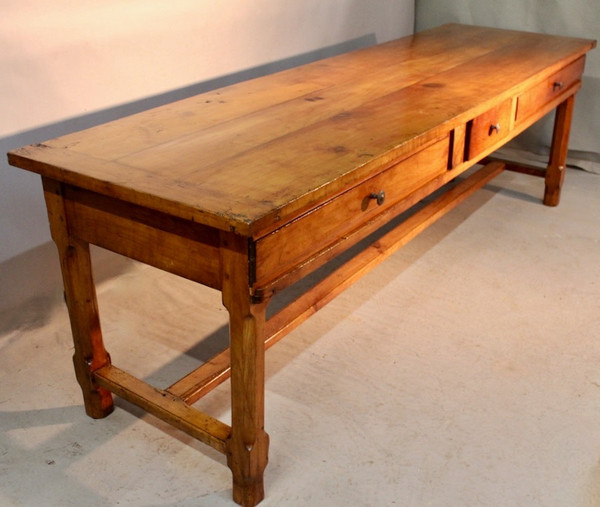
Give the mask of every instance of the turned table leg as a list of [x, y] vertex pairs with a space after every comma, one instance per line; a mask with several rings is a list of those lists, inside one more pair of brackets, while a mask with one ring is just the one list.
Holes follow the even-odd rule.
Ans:
[[264, 371], [266, 302], [252, 303], [249, 287], [248, 246], [247, 239], [230, 234], [223, 234], [221, 245], [221, 252], [223, 279], [223, 302], [230, 314], [230, 347], [232, 414], [231, 434], [228, 441], [227, 458], [233, 477], [233, 497], [235, 502], [246, 507], [252, 507], [264, 498], [263, 473], [267, 464], [269, 438], [264, 429]]
[[550, 206], [555, 206], [559, 204], [561, 190], [565, 175], [569, 136], [573, 112], [574, 100], [575, 96], [572, 95], [557, 107], [556, 112], [550, 158], [545, 177], [545, 185], [544, 204]]
[[86, 412], [92, 418], [103, 418], [113, 411], [112, 395], [109, 391], [95, 385], [91, 375], [93, 371], [110, 363], [110, 358], [104, 347], [100, 325], [88, 243], [69, 236], [67, 219], [62, 194], [62, 187], [59, 183], [44, 178], [43, 183], [52, 237], [57, 246], [60, 260], [66, 301], [70, 319], [75, 349], [73, 359], [76, 376], [82, 390]]

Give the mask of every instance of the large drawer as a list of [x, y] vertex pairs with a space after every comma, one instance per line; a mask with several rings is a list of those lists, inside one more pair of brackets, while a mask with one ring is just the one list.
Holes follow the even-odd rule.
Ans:
[[584, 69], [585, 57], [582, 57], [555, 73], [543, 81], [536, 84], [518, 96], [517, 114], [516, 121], [519, 122], [525, 120], [539, 109], [573, 85], [580, 79]]
[[468, 159], [472, 159], [487, 149], [499, 142], [508, 134], [511, 129], [512, 111], [512, 99], [507, 99], [472, 120], [468, 128]]
[[430, 145], [424, 149], [377, 175], [350, 189], [258, 240], [256, 244], [256, 283], [261, 285], [277, 278], [360, 226], [399, 201], [421, 186], [447, 171], [449, 151], [449, 136]]

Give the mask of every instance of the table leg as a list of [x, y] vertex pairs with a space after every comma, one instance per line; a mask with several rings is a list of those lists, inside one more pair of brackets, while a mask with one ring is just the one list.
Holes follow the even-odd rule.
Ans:
[[574, 100], [575, 96], [572, 95], [557, 107], [556, 112], [550, 158], [545, 177], [545, 185], [544, 204], [550, 206], [555, 206], [559, 204], [561, 190], [565, 175], [569, 136], [573, 112]]
[[223, 278], [223, 302], [230, 314], [230, 347], [232, 415], [231, 434], [228, 441], [227, 458], [233, 477], [233, 500], [242, 506], [251, 507], [260, 502], [264, 496], [263, 475], [268, 459], [269, 438], [264, 429], [264, 372], [266, 301], [253, 304], [249, 289], [247, 239], [224, 233], [221, 247]]
[[62, 188], [60, 184], [51, 180], [43, 179], [44, 189], [52, 237], [57, 246], [60, 259], [66, 301], [69, 313], [74, 344], [74, 353], [73, 360], [77, 379], [82, 389], [86, 412], [90, 417], [99, 418], [107, 416], [113, 409], [112, 395], [109, 391], [95, 385], [90, 374], [97, 369], [110, 363], [110, 358], [104, 347], [100, 325], [95, 288], [92, 272], [89, 244], [72, 237], [68, 233], [68, 225], [62, 194]]

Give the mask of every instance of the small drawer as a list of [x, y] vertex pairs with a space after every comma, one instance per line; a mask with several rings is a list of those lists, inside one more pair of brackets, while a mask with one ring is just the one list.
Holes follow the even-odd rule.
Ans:
[[468, 151], [467, 158], [470, 160], [498, 142], [507, 135], [511, 128], [512, 104], [512, 99], [507, 99], [491, 109], [472, 120], [468, 127]]
[[583, 73], [585, 61], [585, 57], [582, 57], [552, 75], [545, 80], [536, 84], [518, 96], [517, 114], [516, 121], [519, 122], [528, 118], [538, 110], [580, 80]]
[[423, 185], [447, 171], [449, 151], [449, 135], [406, 159], [315, 208], [257, 241], [256, 246], [256, 281], [258, 285], [270, 282], [301, 264], [349, 233], [398, 202]]

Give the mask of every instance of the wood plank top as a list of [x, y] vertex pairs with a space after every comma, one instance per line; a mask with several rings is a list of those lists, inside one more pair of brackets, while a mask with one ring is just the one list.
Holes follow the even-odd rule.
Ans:
[[25, 147], [9, 152], [9, 163], [51, 178], [172, 215], [249, 236], [257, 236], [372, 175], [485, 110], [495, 100], [510, 97], [539, 77], [550, 74], [594, 48], [596, 41], [451, 24], [414, 35], [205, 93], [39, 144]]

